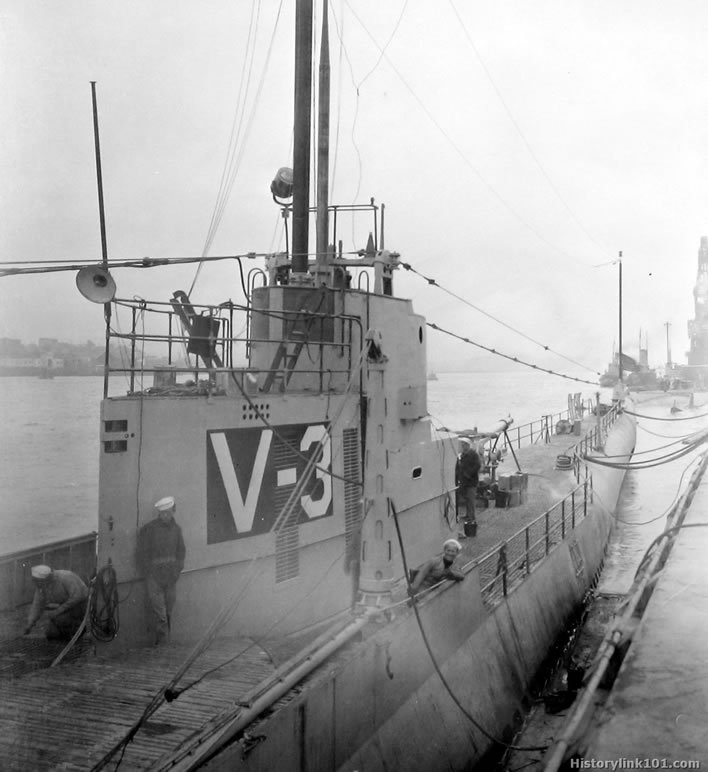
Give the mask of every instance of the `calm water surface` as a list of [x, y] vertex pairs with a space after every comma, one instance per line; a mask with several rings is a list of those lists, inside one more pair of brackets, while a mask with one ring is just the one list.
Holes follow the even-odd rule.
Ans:
[[[635, 572], [646, 549], [656, 536], [665, 529], [665, 516], [675, 500], [685, 489], [695, 468], [699, 453], [705, 450], [705, 445], [680, 459], [649, 469], [628, 471], [624, 481], [616, 514], [617, 526], [613, 536], [598, 587], [598, 591], [610, 594], [627, 592], [631, 586]], [[653, 418], [638, 418], [636, 453], [633, 462], [648, 461], [681, 448], [680, 439], [691, 433], [708, 428], [708, 393], [696, 394], [693, 409], [688, 406], [688, 398], [684, 395], [676, 397], [668, 396], [656, 401], [637, 405], [636, 412]], [[672, 415], [670, 409], [674, 401], [683, 411]]]
[[[28, 378], [0, 378], [0, 554], [54, 540], [78, 535], [95, 529], [98, 494], [99, 422], [102, 381], [101, 377], [58, 377], [52, 380]], [[493, 428], [499, 419], [512, 416], [516, 425], [538, 419], [544, 414], [560, 412], [567, 407], [568, 393], [581, 391], [585, 398], [594, 395], [592, 387], [531, 371], [508, 373], [438, 373], [438, 380], [428, 382], [428, 404], [430, 413], [437, 424], [459, 430], [477, 426], [482, 431]], [[675, 492], [675, 482], [657, 482], [664, 477], [655, 471], [630, 473], [626, 488], [623, 520], [645, 521], [671, 500]], [[670, 441], [643, 434], [640, 428], [638, 439], [652, 446]], [[117, 380], [114, 393], [125, 393], [126, 387]], [[653, 431], [672, 432], [664, 426], [652, 426]], [[674, 477], [678, 477], [685, 461], [678, 461], [680, 467]], [[633, 527], [635, 531], [650, 533], [646, 528]], [[687, 431], [689, 422], [684, 422], [680, 432]], [[652, 489], [648, 495], [643, 492], [644, 487]]]

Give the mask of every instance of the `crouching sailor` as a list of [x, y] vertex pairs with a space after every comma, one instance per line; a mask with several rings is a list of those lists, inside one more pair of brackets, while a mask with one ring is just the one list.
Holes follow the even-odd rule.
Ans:
[[176, 598], [176, 584], [184, 565], [186, 551], [181, 529], [174, 519], [176, 507], [174, 497], [168, 496], [157, 501], [154, 505], [157, 515], [155, 519], [141, 528], [138, 537], [138, 562], [146, 583], [147, 598], [155, 629], [155, 644], [161, 644], [166, 640], [169, 632], [172, 612]]
[[410, 586], [411, 593], [415, 593], [433, 586], [444, 580], [450, 579], [456, 581], [462, 581], [465, 577], [463, 572], [453, 567], [454, 562], [461, 550], [461, 544], [456, 539], [449, 539], [443, 543], [443, 552], [425, 563], [419, 568], [415, 577]]
[[52, 569], [45, 565], [37, 565], [30, 570], [35, 587], [34, 599], [28, 617], [25, 635], [29, 634], [32, 628], [46, 609], [48, 622], [46, 630], [47, 639], [70, 640], [81, 625], [85, 615], [88, 596], [88, 588], [78, 575], [68, 570]]

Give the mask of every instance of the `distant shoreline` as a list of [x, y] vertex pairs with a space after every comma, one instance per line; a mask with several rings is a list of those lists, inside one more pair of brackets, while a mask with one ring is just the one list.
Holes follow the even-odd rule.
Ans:
[[[44, 375], [44, 371], [39, 368], [4, 368], [0, 370], [0, 377], [35, 377], [39, 378]], [[103, 372], [96, 373], [78, 372], [56, 369], [51, 372], [51, 377], [103, 377]]]

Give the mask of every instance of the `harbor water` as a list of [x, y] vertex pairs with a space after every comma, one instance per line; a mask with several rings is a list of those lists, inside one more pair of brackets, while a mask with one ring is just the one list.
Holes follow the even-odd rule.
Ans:
[[[0, 535], [4, 554], [50, 541], [76, 536], [95, 529], [98, 496], [99, 416], [103, 385], [101, 377], [58, 377], [50, 380], [28, 377], [0, 378]], [[428, 408], [435, 425], [462, 431], [476, 426], [482, 431], [493, 429], [500, 419], [512, 417], [516, 425], [539, 419], [545, 414], [561, 412], [567, 408], [568, 394], [580, 392], [586, 399], [596, 394], [592, 386], [540, 373], [520, 369], [508, 372], [438, 373], [437, 380], [428, 380]], [[629, 474], [625, 493], [631, 501], [624, 518], [647, 519], [638, 490], [640, 480], [665, 477], [649, 471]], [[676, 491], [668, 484], [661, 497], [654, 490], [647, 496], [653, 515], [658, 502], [669, 501]], [[111, 385], [111, 395], [126, 394], [127, 383], [115, 378]], [[646, 435], [647, 439], [658, 445], [671, 441]], [[601, 389], [601, 399], [609, 402], [609, 392]]]
[[[629, 470], [626, 475], [615, 515], [615, 528], [598, 586], [598, 592], [611, 595], [628, 593], [637, 568], [647, 548], [658, 534], [664, 531], [666, 516], [674, 503], [686, 488], [699, 456], [705, 449], [705, 444], [682, 457], [665, 463], [655, 463], [662, 457], [685, 448], [681, 441], [691, 434], [708, 428], [708, 393], [695, 394], [694, 405], [690, 406], [690, 396], [685, 394], [675, 397], [668, 395], [651, 399], [639, 392], [635, 409], [640, 416], [637, 420], [637, 443], [632, 465], [643, 464], [648, 468]], [[671, 407], [678, 407], [681, 412], [671, 412]]]

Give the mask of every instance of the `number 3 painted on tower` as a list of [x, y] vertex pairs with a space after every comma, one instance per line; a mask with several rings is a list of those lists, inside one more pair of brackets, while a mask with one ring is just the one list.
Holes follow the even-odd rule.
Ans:
[[331, 476], [323, 470], [329, 469], [331, 461], [331, 452], [330, 439], [325, 426], [321, 425], [309, 426], [304, 434], [300, 446], [301, 452], [306, 452], [312, 444], [322, 442], [322, 458], [318, 461], [315, 470], [315, 476], [323, 484], [323, 493], [319, 499], [315, 499], [309, 494], [301, 497], [301, 505], [309, 518], [317, 518], [326, 514], [332, 499], [332, 487]]

